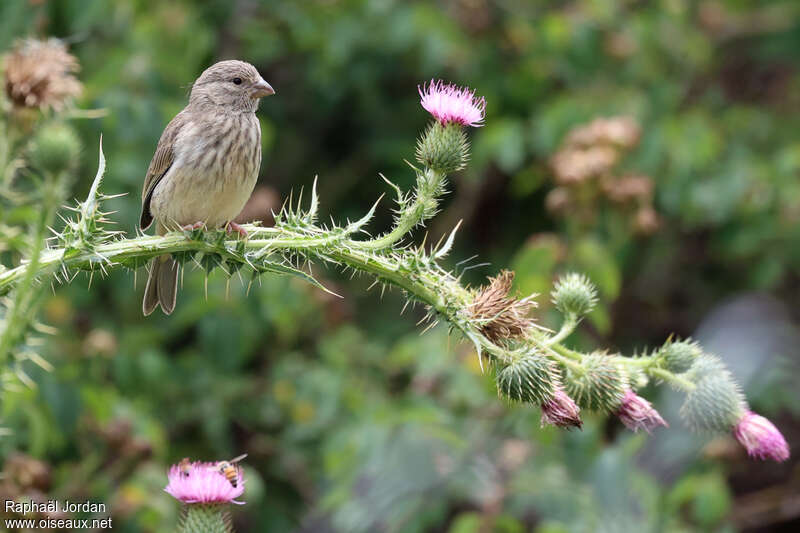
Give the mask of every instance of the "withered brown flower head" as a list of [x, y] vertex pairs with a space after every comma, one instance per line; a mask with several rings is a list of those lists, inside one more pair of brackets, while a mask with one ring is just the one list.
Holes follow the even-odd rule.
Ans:
[[610, 146], [600, 145], [587, 147], [586, 149], [569, 147], [561, 150], [554, 155], [550, 163], [556, 176], [557, 183], [567, 185], [578, 183], [593, 177], [605, 174], [613, 168], [620, 158], [619, 152]]
[[519, 300], [509, 295], [514, 277], [514, 271], [504, 270], [497, 276], [489, 279], [489, 284], [481, 287], [469, 309], [473, 318], [480, 322], [480, 332], [496, 344], [506, 340], [523, 337], [534, 324], [533, 320], [528, 316], [531, 309], [535, 307], [535, 302], [529, 299]]
[[57, 39], [52, 38], [47, 40], [27, 39], [18, 42], [10, 53], [6, 55], [4, 63], [6, 93], [15, 106], [42, 109], [49, 108], [61, 110], [69, 100], [81, 94], [82, 86], [73, 74], [79, 70], [80, 66], [77, 59], [67, 51], [65, 44]]
[[630, 116], [598, 117], [587, 124], [577, 127], [570, 131], [566, 140], [567, 144], [574, 146], [589, 146], [601, 144], [609, 144], [627, 148], [631, 148], [637, 144], [641, 135], [641, 129], [636, 120]]
[[648, 203], [652, 200], [654, 184], [651, 178], [644, 175], [633, 175], [629, 174], [612, 180], [607, 180], [602, 183], [602, 188], [607, 198], [613, 202], [623, 204], [632, 202], [638, 200]]

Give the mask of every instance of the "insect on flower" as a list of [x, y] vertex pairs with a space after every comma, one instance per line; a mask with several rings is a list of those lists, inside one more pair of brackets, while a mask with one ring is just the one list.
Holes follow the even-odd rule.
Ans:
[[191, 461], [187, 456], [179, 462], [178, 466], [180, 473], [182, 477], [189, 477], [192, 469], [192, 465]]
[[220, 461], [215, 464], [211, 468], [216, 470], [226, 478], [235, 489], [237, 487], [239, 475], [240, 467], [237, 463], [247, 457], [247, 454], [243, 454], [228, 461]]

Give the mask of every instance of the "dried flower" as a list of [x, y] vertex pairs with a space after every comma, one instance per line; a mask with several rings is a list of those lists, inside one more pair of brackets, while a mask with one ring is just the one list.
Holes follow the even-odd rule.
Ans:
[[641, 175], [629, 175], [614, 179], [604, 180], [602, 184], [603, 191], [608, 198], [613, 202], [624, 204], [638, 199], [645, 200], [651, 200], [654, 186], [652, 179], [647, 176]]
[[570, 190], [565, 187], [556, 187], [548, 193], [545, 199], [545, 205], [547, 210], [552, 213], [559, 214], [563, 214], [567, 212], [573, 203]]
[[628, 389], [623, 398], [621, 404], [616, 413], [625, 426], [636, 433], [640, 429], [644, 429], [647, 433], [651, 433], [652, 429], [661, 426], [667, 427], [668, 425], [654, 408], [650, 402], [634, 393], [632, 390]]
[[646, 205], [638, 209], [635, 215], [634, 224], [634, 228], [636, 232], [642, 235], [649, 235], [655, 232], [660, 227], [660, 218], [654, 208], [650, 205]]
[[789, 447], [782, 434], [768, 419], [748, 410], [739, 420], [733, 428], [733, 433], [735, 437], [746, 449], [750, 456], [765, 460], [770, 459], [780, 462], [787, 460], [790, 455]]
[[551, 163], [558, 184], [567, 185], [578, 183], [593, 177], [602, 175], [611, 170], [619, 159], [619, 151], [609, 146], [594, 146], [586, 148], [572, 148], [562, 149], [553, 156]]
[[535, 302], [528, 298], [518, 300], [508, 295], [514, 278], [514, 271], [503, 270], [496, 278], [489, 278], [490, 283], [480, 289], [469, 309], [472, 316], [481, 324], [480, 331], [493, 342], [497, 343], [503, 340], [522, 337], [534, 324], [532, 319], [528, 317], [530, 310], [535, 306]]
[[481, 127], [484, 119], [486, 103], [484, 97], [476, 98], [474, 90], [464, 87], [459, 87], [453, 84], [445, 84], [442, 80], [432, 81], [427, 85], [417, 86], [421, 97], [421, 105], [443, 125], [453, 123], [465, 126]]
[[542, 426], [548, 424], [566, 428], [576, 427], [581, 428], [582, 424], [580, 417], [580, 408], [564, 391], [559, 388], [555, 392], [552, 398], [541, 405], [542, 412], [541, 421]]
[[197, 461], [183, 465], [172, 465], [168, 474], [168, 484], [164, 490], [181, 502], [190, 504], [199, 503], [229, 503], [244, 504], [234, 499], [242, 495], [244, 490], [244, 480], [240, 469], [238, 473], [238, 479], [235, 487], [218, 469], [216, 463], [201, 462]]
[[64, 43], [56, 39], [45, 40], [27, 39], [17, 43], [13, 51], [5, 57], [5, 87], [9, 98], [17, 107], [62, 109], [70, 99], [79, 96], [83, 87], [73, 75], [80, 67], [76, 58], [68, 52]]
[[605, 117], [593, 119], [590, 123], [572, 129], [567, 137], [567, 144], [575, 146], [590, 146], [600, 144], [610, 144], [628, 148], [632, 147], [638, 143], [641, 135], [641, 130], [635, 119], [629, 116]]

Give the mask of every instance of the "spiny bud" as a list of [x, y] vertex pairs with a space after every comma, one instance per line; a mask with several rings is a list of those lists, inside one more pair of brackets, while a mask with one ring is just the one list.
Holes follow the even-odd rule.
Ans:
[[512, 400], [536, 404], [541, 404], [552, 398], [557, 381], [552, 362], [539, 354], [526, 354], [498, 371], [496, 378], [498, 392]]
[[33, 165], [41, 170], [55, 174], [72, 169], [77, 162], [81, 146], [80, 140], [70, 127], [62, 123], [52, 123], [40, 128], [33, 140], [30, 153], [30, 160]]
[[690, 340], [674, 341], [669, 340], [655, 355], [658, 365], [671, 372], [676, 373], [682, 373], [687, 371], [692, 365], [702, 354], [702, 350], [697, 343]]
[[614, 411], [620, 406], [624, 396], [629, 387], [627, 375], [613, 359], [604, 353], [594, 353], [584, 357], [582, 363], [583, 373], [568, 368], [564, 380], [565, 391], [583, 408], [603, 412]]
[[590, 312], [594, 307], [597, 301], [597, 293], [596, 289], [589, 279], [583, 275], [575, 273], [569, 273], [560, 278], [551, 293], [552, 300], [555, 306], [564, 314], [573, 314], [577, 316], [582, 316]]
[[460, 125], [456, 123], [451, 123], [444, 125], [437, 121], [431, 124], [417, 143], [416, 156], [418, 161], [427, 167], [445, 174], [464, 169], [469, 158], [469, 144], [465, 133]]
[[739, 387], [726, 367], [717, 357], [707, 354], [702, 354], [694, 363], [687, 373], [688, 378], [695, 384], [695, 389], [688, 393], [680, 412], [689, 427], [694, 430], [726, 431], [735, 425], [744, 414], [746, 405]]

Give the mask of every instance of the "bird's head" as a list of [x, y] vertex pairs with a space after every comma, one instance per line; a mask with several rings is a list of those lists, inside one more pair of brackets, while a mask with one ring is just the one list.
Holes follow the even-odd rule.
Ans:
[[254, 66], [246, 62], [235, 60], [229, 60], [216, 63], [205, 70], [192, 86], [190, 103], [221, 106], [235, 112], [256, 111], [260, 98], [276, 93], [273, 89], [261, 76]]

